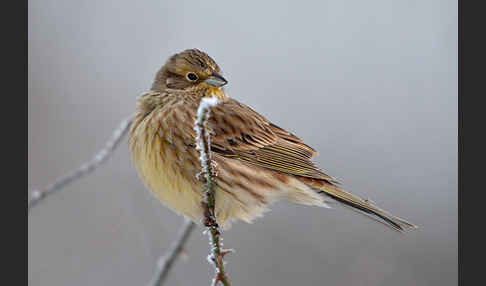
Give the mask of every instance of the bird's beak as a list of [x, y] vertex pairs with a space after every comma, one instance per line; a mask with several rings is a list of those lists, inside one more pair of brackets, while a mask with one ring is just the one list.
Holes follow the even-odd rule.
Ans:
[[206, 83], [213, 86], [218, 87], [225, 86], [223, 85], [227, 84], [227, 80], [225, 79], [220, 75], [214, 72], [213, 71], [212, 75], [205, 80]]

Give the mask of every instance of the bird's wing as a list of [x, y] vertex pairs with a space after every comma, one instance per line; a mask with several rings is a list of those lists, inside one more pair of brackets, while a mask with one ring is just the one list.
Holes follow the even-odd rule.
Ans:
[[[322, 179], [332, 183], [338, 183], [335, 179], [327, 175], [314, 164], [311, 159], [317, 152], [291, 133], [273, 124], [248, 106], [240, 103], [233, 99], [227, 99], [212, 107], [208, 123], [211, 134], [211, 150], [222, 156], [238, 160], [261, 167], [293, 175], [317, 179]], [[187, 102], [173, 105], [170, 109], [170, 114], [165, 114], [162, 126], [177, 126], [177, 128], [169, 128], [170, 138], [183, 140], [185, 145], [195, 147], [194, 141], [196, 136], [193, 126], [199, 101], [194, 101], [192, 106], [188, 109]], [[168, 121], [173, 121], [170, 125]]]
[[208, 124], [213, 133], [211, 140], [211, 150], [221, 155], [240, 160], [261, 167], [289, 174], [318, 179], [323, 179], [328, 181], [338, 183], [335, 179], [327, 175], [318, 168], [311, 160], [317, 152], [291, 133], [273, 124], [248, 106], [240, 103], [233, 99], [229, 99], [222, 102], [211, 109], [211, 114]]

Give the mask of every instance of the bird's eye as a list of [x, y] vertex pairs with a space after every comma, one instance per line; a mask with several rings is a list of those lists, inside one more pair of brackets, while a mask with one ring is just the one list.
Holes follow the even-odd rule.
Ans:
[[198, 76], [194, 73], [188, 73], [186, 76], [188, 80], [192, 81], [196, 81], [198, 78]]

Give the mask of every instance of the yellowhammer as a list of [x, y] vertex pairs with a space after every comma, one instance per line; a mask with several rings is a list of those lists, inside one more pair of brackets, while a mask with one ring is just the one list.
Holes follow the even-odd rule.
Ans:
[[294, 135], [279, 127], [249, 107], [229, 97], [222, 88], [227, 82], [222, 76], [221, 70], [214, 60], [205, 53], [196, 49], [190, 49], [171, 56], [156, 76], [151, 90], [138, 98], [136, 117], [130, 131], [130, 147], [137, 170], [145, 185], [163, 203], [178, 213], [182, 214], [200, 224], [205, 214], [202, 206], [203, 182], [196, 176], [201, 170], [199, 152], [196, 148], [196, 133], [193, 128], [201, 98], [215, 96], [220, 99], [220, 104], [211, 108], [211, 116], [208, 121], [208, 127], [211, 132], [211, 144], [212, 158], [216, 173], [215, 213], [219, 224], [227, 228], [232, 220], [239, 219], [248, 222], [261, 215], [272, 202], [282, 199], [301, 204], [327, 207], [327, 203], [336, 201], [370, 216], [400, 231], [416, 227], [411, 224], [380, 209], [369, 202], [343, 190], [337, 186], [338, 182], [318, 168], [310, 159], [318, 153]]

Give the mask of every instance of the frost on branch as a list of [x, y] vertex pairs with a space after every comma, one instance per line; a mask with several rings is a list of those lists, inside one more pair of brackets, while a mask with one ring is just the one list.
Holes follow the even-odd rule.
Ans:
[[205, 187], [202, 205], [204, 209], [204, 224], [207, 228], [209, 236], [211, 252], [208, 257], [208, 261], [215, 266], [215, 277], [212, 283], [215, 286], [220, 282], [226, 286], [231, 285], [224, 268], [224, 263], [223, 259], [225, 255], [231, 251], [222, 249], [221, 236], [221, 232], [215, 216], [215, 191], [214, 172], [211, 161], [210, 140], [210, 135], [207, 129], [207, 121], [210, 116], [210, 108], [216, 106], [220, 101], [215, 97], [209, 98], [202, 98], [198, 110], [194, 128], [197, 134], [196, 141], [196, 147], [200, 154], [201, 167], [202, 167], [201, 173], [205, 180]]

